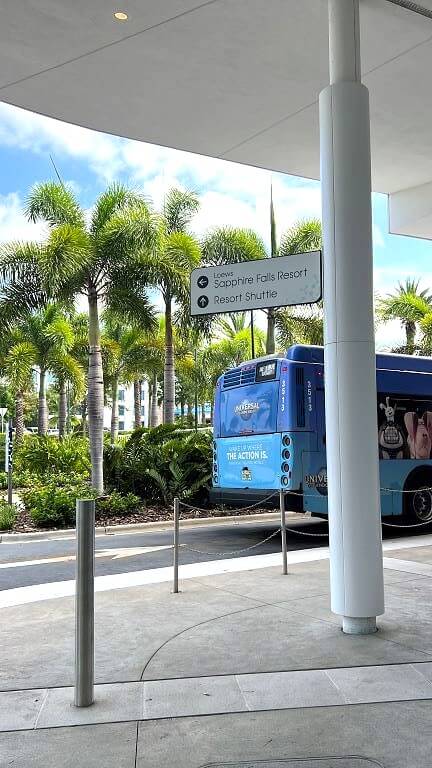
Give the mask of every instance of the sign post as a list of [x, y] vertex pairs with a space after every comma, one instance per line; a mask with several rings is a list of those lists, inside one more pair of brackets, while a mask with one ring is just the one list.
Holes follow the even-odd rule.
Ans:
[[7, 408], [5, 407], [0, 407], [1, 426], [1, 431], [3, 434], [4, 430], [4, 417], [7, 412]]
[[5, 470], [7, 475], [8, 504], [12, 504], [12, 497], [13, 493], [12, 482], [13, 458], [13, 426], [12, 419], [9, 419], [6, 425], [5, 455]]
[[321, 258], [321, 251], [312, 251], [307, 253], [235, 263], [227, 265], [195, 268], [191, 275], [191, 315], [195, 316], [244, 311], [313, 303], [319, 301], [322, 295]]

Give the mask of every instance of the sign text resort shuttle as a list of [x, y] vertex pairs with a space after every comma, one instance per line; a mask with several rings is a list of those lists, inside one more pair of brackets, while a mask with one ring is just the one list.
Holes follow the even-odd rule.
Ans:
[[321, 267], [321, 251], [314, 251], [301, 254], [243, 262], [230, 265], [204, 267], [193, 270], [191, 277], [191, 315], [206, 315], [319, 302], [322, 294]]

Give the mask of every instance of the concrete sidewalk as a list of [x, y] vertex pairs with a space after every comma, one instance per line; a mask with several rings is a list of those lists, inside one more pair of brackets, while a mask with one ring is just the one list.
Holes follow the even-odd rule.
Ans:
[[370, 764], [394, 768], [421, 768], [432, 764], [432, 536], [404, 540], [385, 553], [386, 613], [375, 636], [349, 637], [340, 632], [338, 619], [328, 609], [328, 560], [291, 564], [287, 578], [273, 567], [187, 579], [179, 595], [170, 594], [170, 583], [130, 587], [96, 593], [96, 704], [80, 711], [72, 706], [74, 609], [72, 596], [2, 608], [0, 634], [0, 765], [24, 768], [94, 768], [142, 768], [222, 766], [243, 764], [245, 768], [367, 768]]

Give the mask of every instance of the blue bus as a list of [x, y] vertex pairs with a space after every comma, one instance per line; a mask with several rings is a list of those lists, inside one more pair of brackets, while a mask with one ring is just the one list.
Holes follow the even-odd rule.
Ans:
[[[296, 345], [288, 349], [286, 355], [273, 355], [243, 363], [225, 372], [218, 380], [215, 394], [212, 497], [213, 502], [237, 505], [263, 501], [273, 494], [273, 503], [278, 503], [276, 491], [286, 491], [286, 508], [325, 517], [327, 513], [326, 434], [325, 420], [323, 347]], [[381, 504], [383, 517], [398, 516], [411, 524], [432, 521], [432, 426], [432, 358], [390, 354], [376, 354], [377, 384], [378, 443], [380, 466]]]

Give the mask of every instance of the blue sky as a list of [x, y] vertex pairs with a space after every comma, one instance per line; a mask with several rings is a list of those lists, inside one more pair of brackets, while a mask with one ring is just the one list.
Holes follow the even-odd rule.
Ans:
[[[63, 123], [0, 103], [0, 242], [12, 239], [41, 239], [44, 235], [43, 227], [26, 222], [22, 208], [28, 190], [37, 181], [53, 178], [54, 173], [50, 160], [52, 154], [64, 180], [72, 184], [83, 206], [89, 209], [98, 194], [114, 179], [142, 188], [157, 208], [161, 204], [165, 191], [174, 185], [194, 188], [201, 195], [201, 208], [193, 223], [193, 228], [198, 235], [220, 224], [252, 227], [269, 243], [269, 195], [272, 182], [278, 236], [299, 218], [320, 215], [320, 187], [318, 182], [277, 174], [257, 169], [106, 135]], [[375, 291], [382, 294], [391, 291], [398, 281], [409, 276], [420, 279], [422, 287], [432, 286], [432, 242], [388, 234], [387, 196], [374, 194], [373, 198]], [[402, 336], [398, 322], [379, 329], [377, 337], [378, 344], [382, 349], [401, 342]]]

